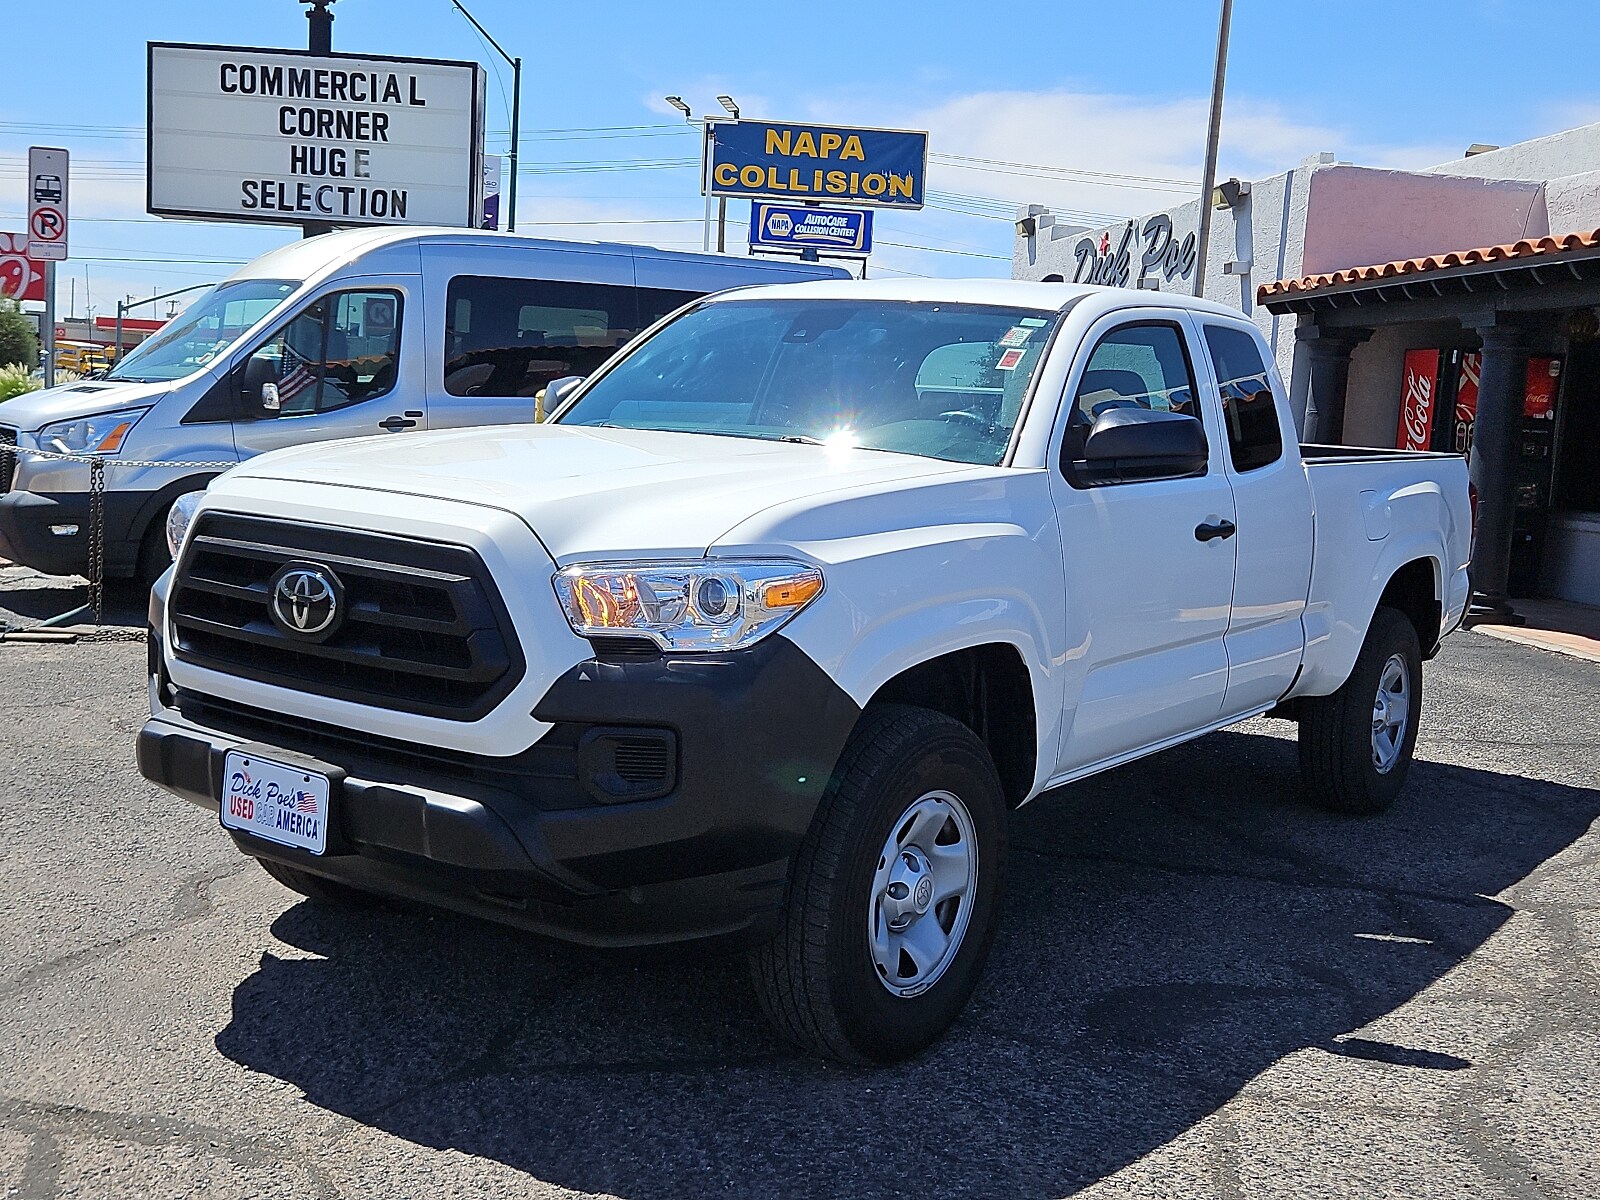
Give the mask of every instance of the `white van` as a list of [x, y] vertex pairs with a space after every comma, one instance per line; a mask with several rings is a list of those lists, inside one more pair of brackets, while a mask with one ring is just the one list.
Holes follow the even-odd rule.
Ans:
[[310, 238], [267, 253], [209, 291], [101, 377], [0, 402], [0, 555], [51, 574], [89, 573], [89, 466], [27, 454], [29, 450], [105, 455], [105, 576], [150, 581], [167, 565], [164, 516], [176, 496], [202, 488], [224, 468], [183, 464], [231, 464], [265, 451], [314, 441], [415, 430], [534, 420], [537, 393], [565, 377], [588, 375], [627, 341], [668, 313], [703, 295], [736, 286], [845, 276], [841, 268], [808, 263], [677, 252], [620, 244], [555, 241], [468, 230], [356, 229]]

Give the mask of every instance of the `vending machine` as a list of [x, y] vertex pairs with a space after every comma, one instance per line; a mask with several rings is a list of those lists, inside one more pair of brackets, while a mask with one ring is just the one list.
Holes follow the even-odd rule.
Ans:
[[[1554, 433], [1563, 361], [1555, 356], [1531, 355], [1527, 360], [1518, 453], [1514, 468], [1514, 537], [1508, 585], [1513, 595], [1527, 595], [1537, 587], [1551, 503]], [[1445, 450], [1469, 456], [1479, 393], [1481, 355], [1476, 351], [1421, 349], [1405, 352], [1401, 408], [1396, 438], [1396, 448]]]

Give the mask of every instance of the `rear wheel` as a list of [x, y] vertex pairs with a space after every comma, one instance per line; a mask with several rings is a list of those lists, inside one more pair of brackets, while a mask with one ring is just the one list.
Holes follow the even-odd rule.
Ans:
[[1345, 684], [1330, 696], [1301, 699], [1299, 746], [1303, 788], [1311, 801], [1322, 808], [1353, 814], [1374, 814], [1388, 807], [1402, 789], [1411, 765], [1422, 701], [1422, 663], [1418, 636], [1409, 619], [1395, 609], [1377, 608], [1358, 658]]
[[317, 902], [368, 907], [378, 903], [378, 898], [371, 894], [281, 863], [265, 859], [256, 859], [267, 874], [285, 887]]
[[1004, 863], [1007, 815], [1000, 783], [986, 748], [968, 728], [943, 714], [908, 706], [887, 706], [867, 712], [848, 744], [798, 857], [781, 934], [750, 957], [760, 1005], [775, 1028], [788, 1039], [823, 1056], [854, 1063], [893, 1062], [912, 1056], [936, 1039], [961, 1012], [980, 975], [994, 931]]

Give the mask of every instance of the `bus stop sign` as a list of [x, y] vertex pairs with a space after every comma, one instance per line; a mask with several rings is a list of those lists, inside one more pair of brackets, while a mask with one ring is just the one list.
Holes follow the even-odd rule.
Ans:
[[29, 150], [27, 190], [29, 204], [27, 256], [37, 261], [62, 261], [68, 257], [68, 152], [63, 149], [34, 147]]

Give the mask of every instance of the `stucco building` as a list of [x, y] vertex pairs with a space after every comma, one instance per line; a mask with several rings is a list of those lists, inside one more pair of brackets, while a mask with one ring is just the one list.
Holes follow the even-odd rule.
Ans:
[[[1224, 184], [1215, 198], [1204, 293], [1253, 317], [1273, 349], [1306, 441], [1471, 451], [1480, 500], [1480, 542], [1473, 564], [1479, 616], [1515, 619], [1506, 595], [1548, 595], [1600, 605], [1600, 216], [1600, 123], [1411, 172], [1355, 166], [1322, 154], [1268, 179]], [[1047, 207], [1032, 204], [1019, 214], [1012, 275], [1190, 292], [1194, 285], [1199, 200], [1091, 231], [1059, 223]]]

